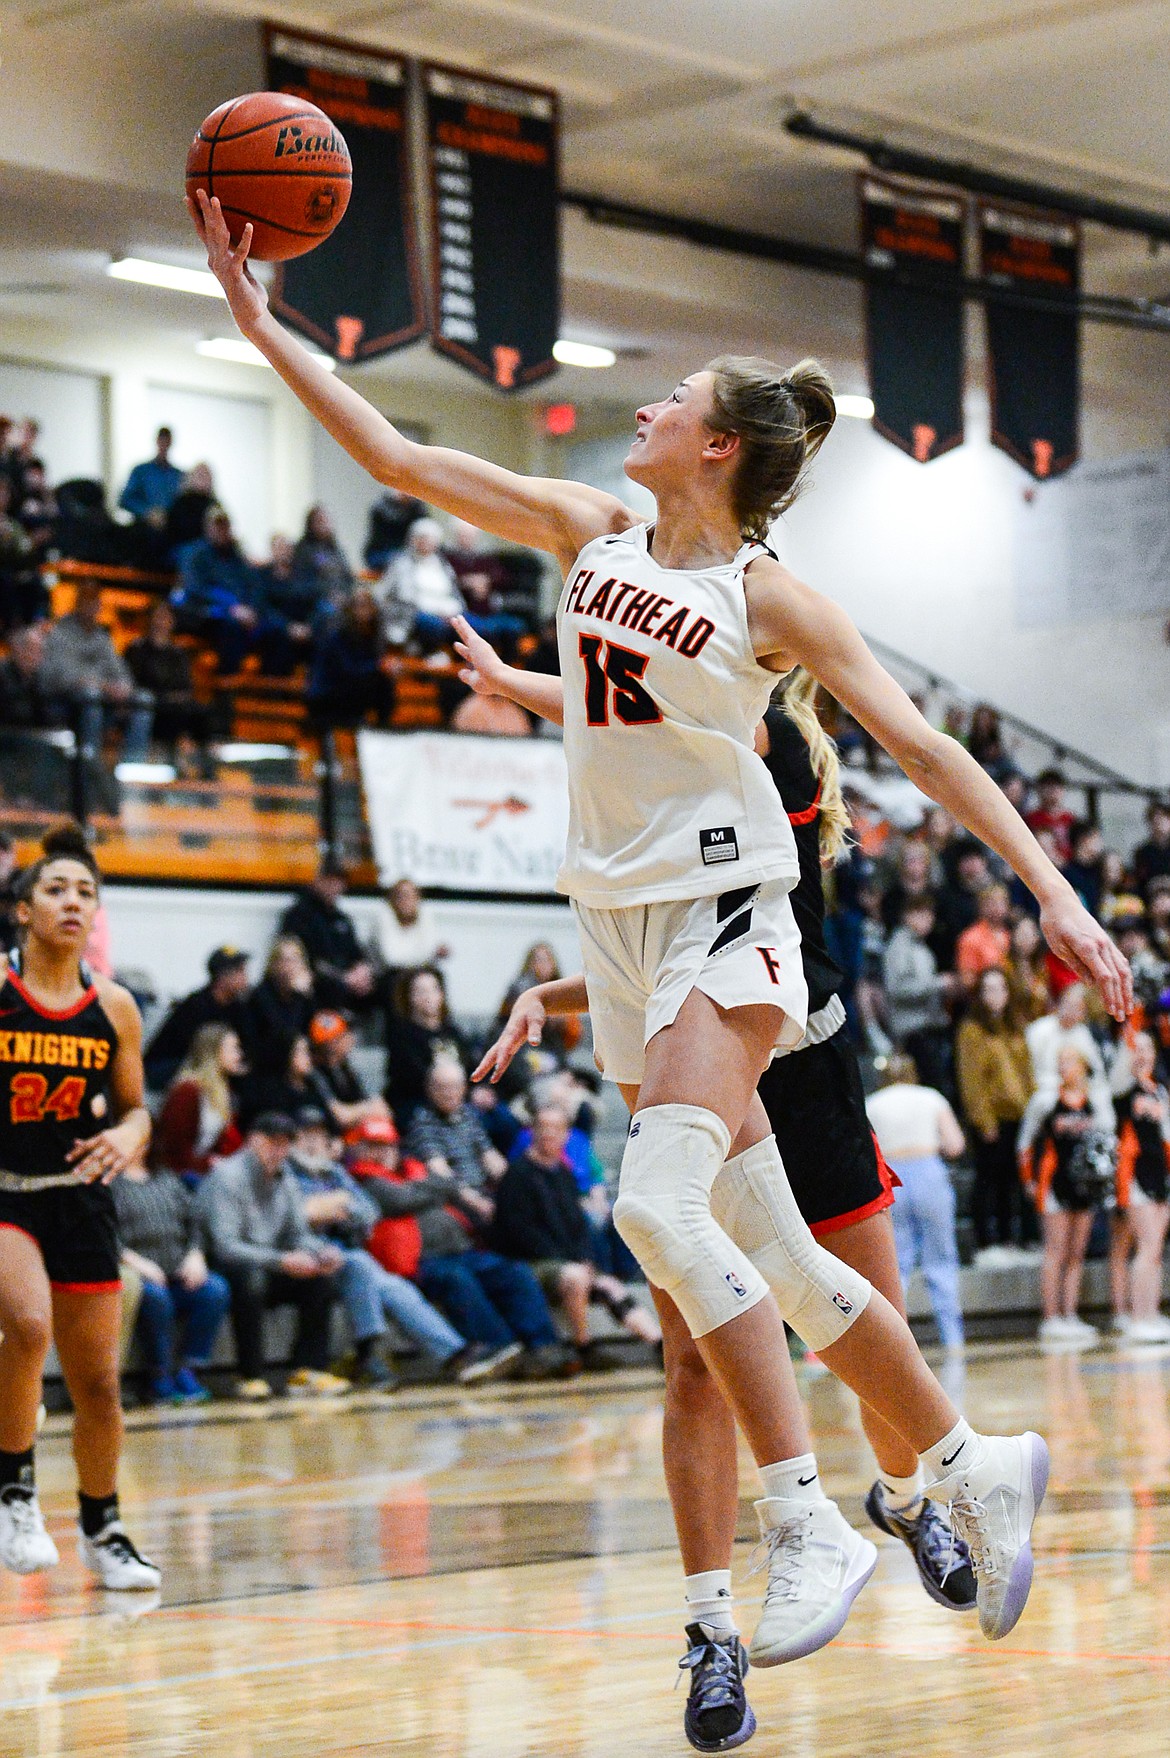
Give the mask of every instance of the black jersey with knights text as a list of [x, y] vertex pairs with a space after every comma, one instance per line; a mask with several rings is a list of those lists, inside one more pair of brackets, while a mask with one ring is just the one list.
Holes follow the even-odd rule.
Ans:
[[111, 1076], [119, 1037], [91, 981], [83, 996], [70, 1008], [56, 1013], [44, 1007], [27, 991], [14, 958], [0, 986], [0, 1169], [30, 1182], [59, 1177], [68, 1170], [67, 1154], [77, 1140], [94, 1136], [112, 1123]]
[[825, 907], [819, 837], [820, 786], [805, 739], [781, 707], [770, 706], [763, 717], [771, 745], [765, 763], [779, 793], [794, 834], [799, 862], [799, 881], [789, 895], [801, 939], [802, 961], [809, 994], [810, 1020], [840, 994], [845, 976], [828, 952], [824, 934]]

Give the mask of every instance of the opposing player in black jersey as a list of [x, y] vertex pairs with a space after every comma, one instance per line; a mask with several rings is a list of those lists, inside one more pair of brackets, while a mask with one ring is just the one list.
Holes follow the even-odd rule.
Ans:
[[33, 1450], [44, 1362], [53, 1341], [74, 1407], [73, 1447], [80, 1489], [80, 1551], [86, 1565], [105, 1589], [153, 1589], [161, 1583], [160, 1571], [137, 1551], [120, 1520], [116, 1481], [123, 1432], [119, 1390], [120, 1276], [111, 1181], [145, 1151], [151, 1123], [144, 1105], [140, 1015], [129, 993], [87, 969], [82, 957], [99, 903], [99, 871], [79, 829], [69, 826], [44, 838], [43, 853], [24, 876], [17, 905], [20, 949], [0, 965], [0, 1564], [22, 1574], [53, 1567], [59, 1559], [36, 1500]]
[[[825, 946], [822, 866], [840, 851], [848, 821], [841, 797], [837, 759], [815, 713], [816, 685], [807, 673], [797, 673], [759, 727], [756, 740], [794, 829], [801, 875], [791, 897], [809, 996], [808, 1030], [797, 1050], [772, 1062], [758, 1085], [798, 1207], [816, 1238], [859, 1271], [904, 1314], [905, 1305], [888, 1211], [893, 1202], [893, 1175], [880, 1154], [868, 1122], [860, 1070], [847, 1032], [840, 994], [844, 979]], [[737, 1448], [734, 1417], [672, 1301], [659, 1301], [667, 1373], [663, 1457], [686, 1576], [689, 1650], [684, 1662], [693, 1674], [685, 1727], [695, 1749], [718, 1752], [746, 1742], [755, 1725], [744, 1691], [731, 1595], [731, 1554], [738, 1521]], [[923, 1472], [913, 1446], [863, 1403], [862, 1423], [881, 1472], [865, 1500], [871, 1520], [910, 1548], [926, 1591], [936, 1602], [953, 1610], [974, 1609], [977, 1594], [966, 1545], [948, 1528], [939, 1506], [925, 1497]], [[521, 1044], [539, 1042], [544, 1015], [579, 1008], [586, 999], [582, 978], [534, 986], [517, 999], [504, 1031], [476, 1071], [476, 1078], [501, 1072]]]

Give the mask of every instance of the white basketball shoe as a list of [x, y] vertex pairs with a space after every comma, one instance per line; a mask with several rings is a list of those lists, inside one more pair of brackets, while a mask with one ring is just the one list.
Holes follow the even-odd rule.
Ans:
[[981, 1458], [968, 1470], [960, 1462], [943, 1478], [926, 1486], [929, 1496], [947, 1505], [953, 1530], [967, 1543], [976, 1580], [980, 1628], [987, 1639], [995, 1642], [1008, 1634], [1021, 1616], [1029, 1594], [1033, 1573], [1030, 1533], [1046, 1492], [1049, 1470], [1049, 1451], [1041, 1436], [1030, 1432], [1015, 1437], [982, 1437]]
[[54, 1567], [60, 1561], [56, 1545], [46, 1530], [35, 1490], [12, 1484], [0, 1496], [0, 1565], [18, 1574], [30, 1574]]
[[809, 1503], [783, 1498], [767, 1498], [755, 1503], [761, 1531], [761, 1545], [768, 1577], [762, 1613], [748, 1649], [752, 1666], [771, 1667], [807, 1656], [831, 1641], [843, 1627], [854, 1600], [876, 1567], [877, 1548], [848, 1524], [833, 1501], [825, 1500]]

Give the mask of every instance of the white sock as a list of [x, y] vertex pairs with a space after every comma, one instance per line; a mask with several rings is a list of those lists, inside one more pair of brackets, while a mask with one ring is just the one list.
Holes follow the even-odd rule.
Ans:
[[815, 1455], [811, 1452], [759, 1468], [765, 1498], [781, 1498], [805, 1502], [814, 1502], [826, 1499], [820, 1481]]
[[965, 1472], [980, 1464], [986, 1451], [985, 1442], [961, 1416], [951, 1431], [935, 1444], [920, 1455], [928, 1483], [946, 1477], [957, 1471]]
[[884, 1471], [880, 1471], [880, 1481], [885, 1492], [885, 1504], [893, 1512], [904, 1514], [922, 1502], [925, 1479], [923, 1467], [920, 1461], [911, 1477], [899, 1477]]
[[732, 1611], [731, 1571], [718, 1569], [687, 1576], [685, 1583], [685, 1600], [689, 1622], [699, 1622], [708, 1638], [715, 1639], [737, 1633], [737, 1626]]

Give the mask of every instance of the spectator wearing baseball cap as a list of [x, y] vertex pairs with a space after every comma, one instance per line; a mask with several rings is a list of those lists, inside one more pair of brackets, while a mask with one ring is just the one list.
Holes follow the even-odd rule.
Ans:
[[351, 1061], [356, 1041], [349, 1016], [331, 1008], [316, 1012], [309, 1023], [308, 1036], [314, 1073], [313, 1086], [319, 1102], [328, 1113], [339, 1132], [349, 1131], [365, 1120], [374, 1118], [385, 1119], [391, 1114], [382, 1096], [371, 1097], [366, 1091]]
[[187, 1055], [197, 1032], [205, 1025], [218, 1024], [230, 1027], [247, 1046], [249, 1021], [247, 1007], [249, 953], [235, 946], [223, 945], [213, 951], [207, 961], [208, 983], [175, 1002], [156, 1031], [145, 1053], [146, 1072], [151, 1088], [167, 1087]]

